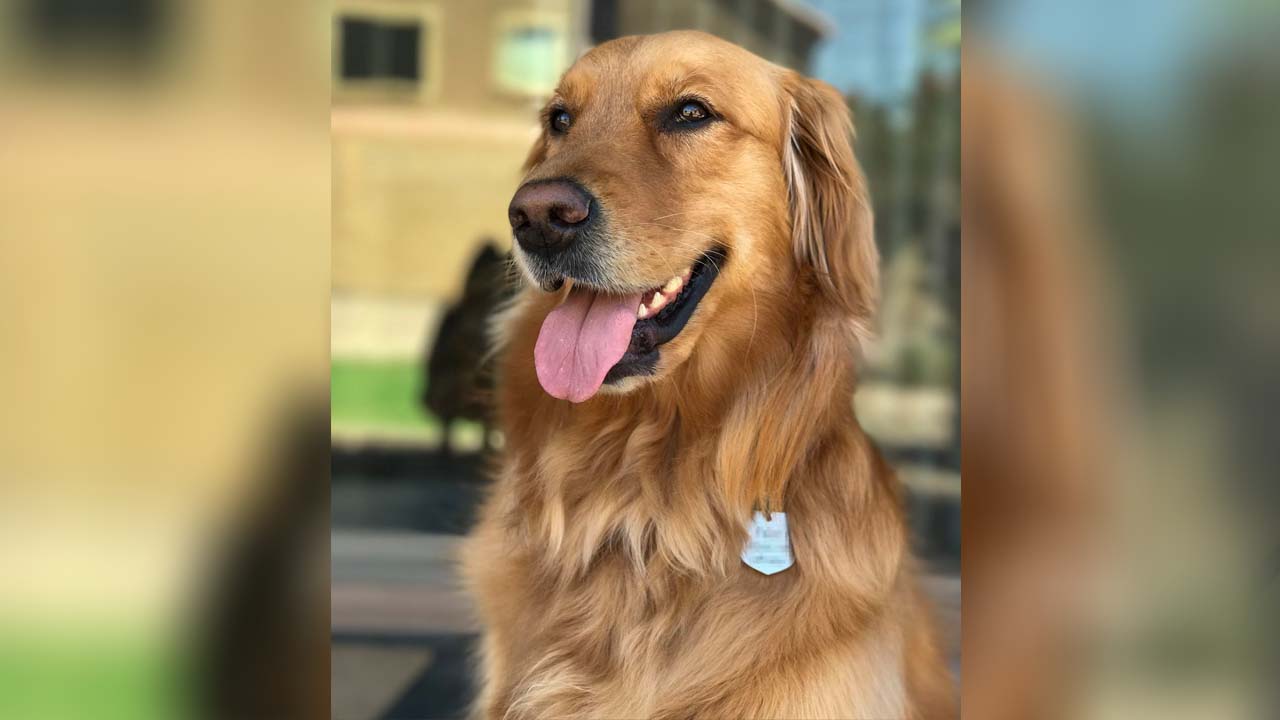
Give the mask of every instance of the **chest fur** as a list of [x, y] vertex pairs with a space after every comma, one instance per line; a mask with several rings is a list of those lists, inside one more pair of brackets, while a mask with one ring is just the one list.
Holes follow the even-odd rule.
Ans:
[[[527, 606], [527, 617], [510, 629], [525, 637], [509, 666], [507, 700], [513, 717], [579, 716], [652, 716], [669, 698], [684, 697], [696, 686], [730, 687], [721, 673], [733, 664], [754, 665], [753, 653], [768, 654], [779, 646], [761, 638], [756, 642], [737, 642], [753, 632], [726, 632], [751, 616], [769, 616], [766, 595], [748, 587], [754, 580], [747, 568], [734, 568], [726, 574], [692, 578], [656, 561], [640, 572], [626, 550], [607, 548], [598, 555], [586, 576], [563, 586], [546, 586]], [[792, 585], [791, 579], [779, 578], [778, 587]]]

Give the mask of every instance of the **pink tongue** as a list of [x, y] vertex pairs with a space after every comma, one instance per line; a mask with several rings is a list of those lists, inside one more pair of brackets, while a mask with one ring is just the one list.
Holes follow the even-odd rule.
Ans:
[[642, 293], [620, 296], [607, 295], [575, 287], [564, 302], [549, 313], [543, 323], [535, 348], [535, 366], [539, 382], [549, 395], [577, 403], [587, 400], [598, 391], [608, 371], [621, 359], [629, 344]]

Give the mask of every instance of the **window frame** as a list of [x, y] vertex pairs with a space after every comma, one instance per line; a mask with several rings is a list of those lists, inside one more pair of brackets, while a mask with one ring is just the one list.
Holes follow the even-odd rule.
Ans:
[[[332, 18], [332, 99], [334, 104], [426, 104], [439, 99], [442, 90], [443, 46], [443, 11], [436, 2], [407, 4], [390, 0], [335, 0]], [[341, 64], [343, 49], [342, 43], [343, 22], [348, 19], [364, 19], [391, 24], [413, 23], [419, 27], [418, 81], [390, 78], [350, 79], [343, 76]]]
[[[551, 95], [560, 76], [572, 61], [572, 49], [569, 18], [566, 12], [532, 8], [510, 8], [495, 12], [492, 27], [489, 78], [494, 91], [500, 96], [520, 99], [541, 98]], [[561, 67], [549, 88], [530, 89], [513, 87], [503, 83], [500, 76], [501, 68], [499, 61], [503, 41], [511, 31], [526, 27], [546, 28], [558, 34], [564, 53], [560, 60]]]

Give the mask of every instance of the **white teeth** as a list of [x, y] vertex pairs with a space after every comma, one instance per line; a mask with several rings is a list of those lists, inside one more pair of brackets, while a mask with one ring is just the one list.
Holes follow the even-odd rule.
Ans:
[[691, 270], [685, 270], [682, 275], [673, 277], [666, 282], [660, 289], [655, 291], [649, 300], [641, 304], [637, 311], [637, 319], [643, 319], [655, 315], [664, 307], [675, 299], [680, 291], [691, 275]]

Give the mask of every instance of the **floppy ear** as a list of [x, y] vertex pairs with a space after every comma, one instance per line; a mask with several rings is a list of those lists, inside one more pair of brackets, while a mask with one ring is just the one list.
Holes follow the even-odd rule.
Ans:
[[784, 169], [789, 191], [794, 252], [802, 273], [811, 272], [823, 295], [841, 311], [853, 316], [861, 331], [869, 329], [878, 296], [878, 255], [874, 240], [872, 213], [864, 177], [852, 151], [852, 118], [843, 97], [830, 85], [794, 74], [790, 78], [789, 132], [783, 153]]

